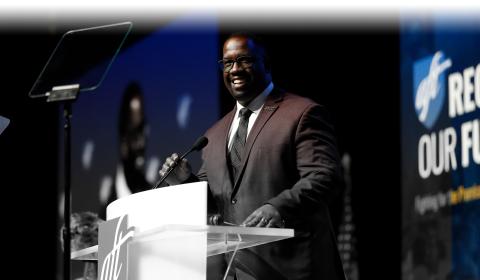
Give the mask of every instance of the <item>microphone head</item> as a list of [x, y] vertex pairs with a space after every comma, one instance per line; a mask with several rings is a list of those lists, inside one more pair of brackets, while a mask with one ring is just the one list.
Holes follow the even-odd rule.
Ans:
[[192, 150], [199, 151], [205, 147], [208, 143], [208, 138], [204, 136], [200, 136], [193, 145], [192, 148]]

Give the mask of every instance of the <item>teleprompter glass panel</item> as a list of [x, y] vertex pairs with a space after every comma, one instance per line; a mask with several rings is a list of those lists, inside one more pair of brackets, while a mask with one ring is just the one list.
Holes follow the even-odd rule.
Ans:
[[[58, 43], [29, 93], [31, 98], [48, 96], [53, 87], [76, 84], [80, 84], [80, 92], [91, 91], [95, 89], [100, 85], [107, 74], [110, 67], [124, 42], [132, 27], [132, 22], [125, 22], [116, 24], [106, 25], [69, 31], [64, 34]], [[101, 65], [94, 75], [89, 75], [90, 78], [79, 83], [79, 77], [81, 77], [94, 66]]]

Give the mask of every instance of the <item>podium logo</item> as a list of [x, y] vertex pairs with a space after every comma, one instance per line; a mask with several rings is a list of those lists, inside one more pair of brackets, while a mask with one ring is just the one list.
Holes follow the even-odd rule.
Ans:
[[451, 67], [452, 63], [450, 59], [445, 59], [443, 54], [441, 51], [437, 51], [433, 56], [429, 56], [416, 61], [413, 67], [413, 83], [414, 87], [413, 91], [414, 97], [414, 106], [419, 120], [427, 129], [431, 129], [439, 117], [444, 101], [446, 93], [445, 70]]
[[134, 228], [127, 228], [128, 215], [125, 215], [120, 217], [110, 220], [100, 224], [99, 233], [98, 273], [100, 280], [127, 280], [127, 243], [133, 238], [134, 232]]

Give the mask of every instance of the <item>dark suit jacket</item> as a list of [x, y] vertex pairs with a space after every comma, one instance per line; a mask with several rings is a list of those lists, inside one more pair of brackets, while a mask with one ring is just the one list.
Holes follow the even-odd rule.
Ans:
[[237, 256], [238, 262], [247, 272], [251, 272], [261, 279], [345, 279], [337, 249], [326, 200], [340, 176], [339, 156], [337, 151], [333, 128], [328, 121], [324, 108], [308, 99], [274, 89], [269, 96], [247, 138], [245, 154], [242, 158], [242, 167], [236, 182], [231, 181], [227, 164], [227, 148], [228, 134], [235, 112], [235, 108], [205, 133], [210, 142], [202, 152], [203, 164], [197, 176], [201, 180], [207, 180], [218, 211], [226, 221], [239, 224], [256, 209], [266, 203], [272, 204], [286, 221], [286, 227], [295, 229], [295, 238], [243, 250]]

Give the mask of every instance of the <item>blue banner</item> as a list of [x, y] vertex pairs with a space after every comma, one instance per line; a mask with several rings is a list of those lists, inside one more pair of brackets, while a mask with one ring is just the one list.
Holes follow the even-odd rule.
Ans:
[[480, 21], [480, 17], [467, 15], [460, 20], [440, 15], [434, 15], [427, 19], [411, 18], [403, 20], [401, 28], [401, 96], [402, 192], [402, 279], [480, 279]]

